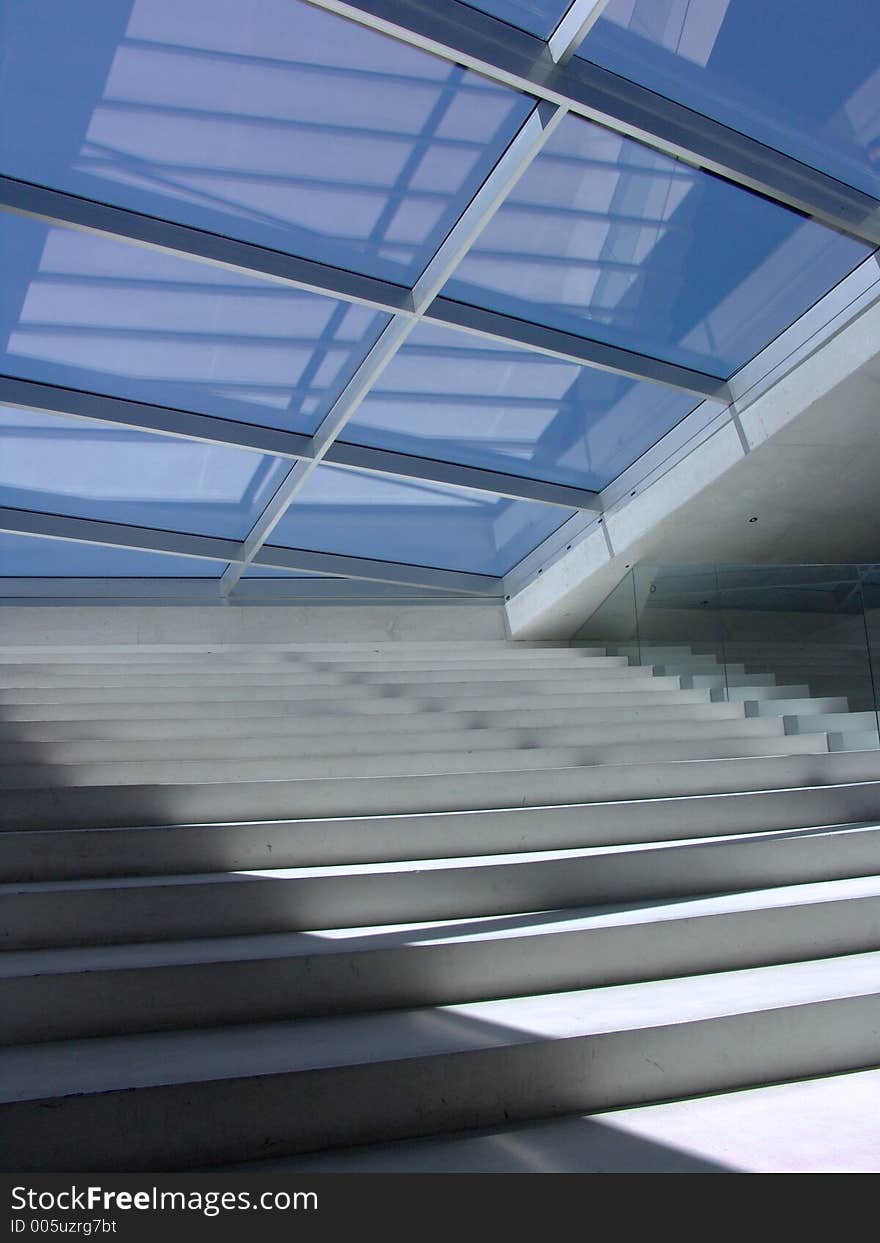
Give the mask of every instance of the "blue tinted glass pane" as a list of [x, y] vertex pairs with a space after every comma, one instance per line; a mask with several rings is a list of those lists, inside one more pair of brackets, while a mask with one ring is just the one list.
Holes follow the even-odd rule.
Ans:
[[0, 578], [19, 577], [77, 577], [81, 578], [128, 577], [219, 578], [225, 567], [223, 562], [92, 545], [71, 541], [23, 536], [0, 532]]
[[434, 484], [402, 482], [364, 472], [321, 466], [314, 471], [271, 537], [274, 545], [497, 575], [504, 574], [571, 515], [571, 510], [462, 491]]
[[611, 0], [582, 47], [580, 54], [616, 73], [636, 81], [874, 195], [880, 197], [880, 59], [878, 55], [879, 13], [876, 0], [803, 0], [783, 5], [762, 0]]
[[444, 289], [450, 296], [681, 363], [726, 377], [761, 349], [864, 258], [869, 249], [748, 192], [573, 116], [559, 127]]
[[288, 469], [288, 463], [242, 450], [143, 433], [102, 423], [0, 408], [0, 506], [241, 540], [247, 535]]
[[467, 0], [468, 6], [498, 18], [538, 36], [544, 38], [549, 37], [561, 20], [570, 4], [570, 0]]
[[414, 332], [341, 434], [345, 441], [597, 490], [604, 487], [699, 403], [695, 397], [424, 323]]
[[344, 387], [389, 318], [370, 310], [79, 232], [2, 214], [0, 218], [0, 368], [10, 374], [258, 424], [312, 432]]
[[0, 167], [9, 174], [348, 268], [410, 283], [421, 270], [531, 107], [526, 98], [448, 63], [296, 0], [43, 0], [3, 0], [5, 55], [0, 63]]

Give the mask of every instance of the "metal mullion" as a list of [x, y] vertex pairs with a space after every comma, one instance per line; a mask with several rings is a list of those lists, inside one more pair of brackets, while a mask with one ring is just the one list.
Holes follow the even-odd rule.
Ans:
[[469, 490], [516, 499], [528, 500], [568, 508], [591, 511], [601, 509], [599, 494], [592, 490], [480, 467], [476, 467], [345, 442], [336, 440], [330, 447], [324, 457], [325, 462], [352, 469], [384, 474], [406, 479], [438, 483]]
[[243, 546], [240, 542], [223, 538], [202, 536], [90, 519], [77, 518], [38, 512], [0, 507], [0, 531], [39, 538], [48, 538], [216, 561], [231, 562], [243, 556]]
[[[0, 209], [116, 240], [144, 246], [196, 262], [201, 262], [261, 280], [367, 306], [399, 316], [415, 316], [412, 290], [378, 279], [268, 249], [257, 245], [26, 183], [0, 175]], [[615, 371], [636, 378], [656, 379], [673, 387], [705, 395], [719, 383], [716, 377], [576, 335], [437, 296], [418, 318], [458, 327], [493, 339], [558, 358]], [[607, 360], [613, 348], [613, 365]]]
[[[0, 406], [83, 419], [122, 429], [139, 431], [195, 442], [231, 447], [295, 461], [308, 461], [315, 452], [312, 437], [300, 433], [248, 424], [176, 409], [0, 375]], [[395, 477], [417, 479], [521, 499], [532, 499], [567, 507], [591, 509], [595, 507], [595, 493], [587, 489], [551, 483], [460, 464], [442, 462], [387, 450], [333, 442], [324, 456], [327, 462]]]
[[702, 397], [711, 396], [725, 401], [729, 397], [727, 382], [720, 377], [620, 347], [511, 316], [445, 297], [438, 296], [423, 317], [426, 321], [452, 327], [497, 341], [516, 345], [562, 360], [613, 372], [630, 378], [649, 381]]
[[495, 598], [501, 594], [502, 581], [500, 577], [432, 567], [425, 567], [404, 563], [267, 545], [259, 550], [251, 564], [370, 581], [456, 592], [477, 596]]
[[574, 56], [583, 41], [607, 5], [608, 0], [574, 0], [547, 41], [549, 55], [555, 64], [564, 65]]
[[566, 109], [537, 104], [447, 236], [411, 291], [413, 313], [407, 317], [395, 316], [385, 328], [340, 396], [320, 424], [313, 437], [314, 455], [307, 463], [300, 463], [292, 468], [247, 539], [244, 566], [233, 565], [223, 574], [222, 591], [230, 592], [280, 521], [293, 501], [384, 370], [403, 345], [471, 246], [547, 142], [566, 113]]
[[397, 315], [412, 313], [411, 290], [384, 280], [274, 250], [253, 243], [106, 204], [61, 191], [0, 175], [0, 208], [30, 218], [145, 247], [180, 258], [203, 262], [245, 276], [274, 282], [368, 306]]
[[758, 141], [577, 56], [564, 64], [554, 63], [547, 43], [500, 20], [447, 0], [443, 7], [429, 8], [419, 0], [306, 0], [314, 5], [435, 55], [463, 65], [503, 85], [538, 96], [645, 145], [753, 191], [872, 246], [880, 245], [880, 201], [869, 195]]

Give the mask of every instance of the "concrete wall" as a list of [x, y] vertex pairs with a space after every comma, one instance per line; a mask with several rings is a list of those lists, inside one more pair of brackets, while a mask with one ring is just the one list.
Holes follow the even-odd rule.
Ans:
[[643, 560], [659, 564], [761, 564], [880, 561], [880, 503], [877, 482], [880, 472], [880, 302], [875, 301], [757, 397], [748, 392], [736, 399], [732, 419], [629, 498], [607, 511], [602, 522], [569, 550], [547, 564], [506, 603], [510, 628], [514, 638], [567, 638], [574, 634], [634, 565]]
[[76, 605], [11, 605], [0, 608], [0, 649], [11, 646], [58, 645], [102, 642], [108, 644], [197, 644], [230, 643], [241, 644], [355, 641], [498, 640], [506, 637], [504, 609], [500, 604], [450, 602], [441, 604], [385, 605], [218, 606]]

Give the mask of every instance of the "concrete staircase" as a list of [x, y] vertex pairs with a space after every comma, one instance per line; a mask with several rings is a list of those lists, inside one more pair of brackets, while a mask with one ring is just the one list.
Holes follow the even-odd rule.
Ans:
[[[712, 663], [653, 653], [648, 668], [600, 648], [484, 641], [5, 648], [0, 659], [0, 1032], [6, 1048], [0, 1099], [0, 1144], [11, 1170], [161, 1170], [201, 1168], [613, 1108], [880, 1065], [880, 754], [827, 749], [847, 702], [747, 674], [730, 701], [720, 701]], [[825, 715], [834, 728], [791, 730], [787, 721]]]

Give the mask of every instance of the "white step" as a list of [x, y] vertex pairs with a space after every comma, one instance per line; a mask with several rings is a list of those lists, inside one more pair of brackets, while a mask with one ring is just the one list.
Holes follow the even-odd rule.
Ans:
[[471, 857], [272, 869], [169, 877], [117, 878], [0, 885], [4, 914], [0, 943], [4, 950], [299, 931], [420, 920], [468, 918], [625, 901], [629, 902], [870, 875], [876, 867], [880, 828], [870, 825], [675, 841]]
[[741, 673], [721, 671], [715, 674], [701, 673], [697, 674], [681, 673], [681, 686], [686, 687], [706, 687], [710, 688], [725, 687], [747, 689], [753, 687], [762, 688], [775, 687], [776, 679], [774, 674], [764, 673]]
[[458, 920], [320, 931], [317, 936], [298, 933], [66, 949], [8, 952], [0, 958], [0, 1039], [9, 1044], [265, 1021], [403, 1007], [422, 1006], [571, 990], [876, 950], [880, 910], [880, 876], [661, 902]]
[[[346, 747], [334, 754], [326, 750], [235, 758], [214, 754], [204, 759], [125, 759], [85, 762], [52, 762], [41, 755], [35, 761], [0, 764], [0, 789], [127, 785], [149, 783], [164, 785], [186, 782], [225, 783], [335, 778], [506, 772], [512, 769], [535, 770], [643, 762], [680, 760], [682, 745], [675, 737], [649, 741], [576, 745], [560, 745], [457, 749], [442, 749], [405, 753], [392, 742], [390, 751], [360, 753]], [[825, 735], [785, 735], [780, 731], [770, 736], [735, 733], [731, 736], [705, 737], [687, 741], [687, 754], [690, 760], [753, 756], [783, 756], [828, 751]]]
[[855, 751], [876, 749], [880, 744], [880, 736], [877, 729], [871, 730], [836, 732], [828, 733], [828, 741], [829, 751]]
[[[7, 1073], [0, 1110], [0, 1143], [16, 1152], [17, 1171], [85, 1168], [90, 1171], [188, 1168], [234, 1162], [259, 1152], [265, 1157], [527, 1118], [611, 1108], [872, 1065], [880, 1058], [880, 953], [865, 954], [563, 993], [335, 1018], [21, 1046], [6, 1052]], [[168, 1118], [186, 1119], [186, 1125], [168, 1126]]]
[[553, 682], [572, 677], [591, 685], [594, 681], [641, 681], [652, 675], [641, 667], [627, 665], [624, 657], [600, 657], [571, 666], [554, 665], [550, 668], [533, 668], [518, 663], [489, 669], [458, 665], [440, 669], [330, 669], [271, 666], [252, 671], [237, 667], [205, 671], [189, 669], [179, 671], [134, 669], [111, 673], [105, 671], [80, 673], [38, 673], [10, 672], [0, 676], [0, 696], [12, 699], [18, 690], [115, 690], [123, 688], [135, 692], [154, 687], [251, 689], [260, 694], [264, 687], [286, 687], [294, 694], [298, 688], [359, 685], [420, 686], [426, 684], [475, 684]]
[[661, 1103], [448, 1133], [443, 1135], [337, 1149], [291, 1157], [262, 1160], [213, 1168], [215, 1172], [307, 1178], [316, 1174], [689, 1174], [750, 1173], [777, 1174], [880, 1173], [880, 1160], [876, 1140], [876, 1120], [880, 1113], [880, 1069], [827, 1075]]
[[337, 712], [343, 716], [387, 714], [416, 714], [428, 711], [522, 710], [525, 699], [535, 709], [549, 710], [618, 708], [710, 702], [710, 691], [666, 689], [655, 679], [636, 690], [581, 690], [568, 682], [566, 693], [546, 693], [471, 689], [469, 693], [381, 697], [368, 688], [355, 695], [344, 692], [335, 697], [266, 698], [216, 699], [186, 699], [146, 702], [131, 700], [122, 695], [108, 701], [97, 702], [77, 700], [61, 703], [3, 704], [0, 713], [5, 722], [58, 720], [111, 719], [119, 716], [123, 704], [125, 716], [160, 719], [172, 714], [219, 716], [269, 716]]
[[98, 716], [91, 720], [62, 719], [0, 722], [0, 741], [7, 743], [50, 743], [71, 740], [244, 739], [269, 735], [276, 737], [318, 736], [329, 733], [341, 738], [371, 730], [398, 735], [498, 729], [529, 729], [534, 731], [562, 727], [602, 731], [635, 730], [664, 723], [673, 732], [700, 722], [711, 728], [744, 720], [745, 712], [742, 704], [695, 702], [655, 704], [652, 699], [646, 705], [624, 706], [616, 705], [587, 709], [521, 707], [517, 709], [383, 713], [377, 722], [364, 713], [325, 712], [296, 715], [190, 715], [189, 710], [155, 719], [144, 717], [123, 718]]
[[828, 712], [787, 716], [783, 718], [786, 733], [800, 733], [861, 730], [877, 729], [877, 712]]
[[549, 653], [541, 651], [508, 655], [499, 653], [490, 659], [479, 655], [415, 656], [396, 655], [328, 658], [278, 654], [274, 657], [221, 656], [172, 660], [150, 659], [86, 660], [27, 662], [0, 660], [0, 682], [21, 675], [31, 677], [96, 677], [120, 678], [134, 676], [142, 679], [156, 675], [176, 676], [194, 674], [201, 676], [223, 675], [229, 672], [257, 677], [273, 671], [286, 674], [367, 672], [377, 674], [387, 671], [418, 672], [422, 670], [479, 672], [492, 676], [502, 671], [523, 669], [532, 671], [583, 670], [606, 667], [631, 667], [627, 656], [566, 649]]
[[139, 828], [80, 828], [0, 832], [0, 879], [5, 882], [257, 870], [269, 867], [299, 867], [399, 861], [411, 858], [437, 858], [632, 844], [848, 824], [880, 822], [880, 781], [696, 796], [690, 795], [554, 806], [259, 822], [146, 826]]
[[219, 643], [197, 644], [151, 643], [133, 644], [4, 645], [2, 663], [90, 663], [174, 661], [184, 664], [204, 660], [222, 661], [228, 659], [250, 662], [276, 661], [280, 659], [331, 661], [388, 658], [395, 661], [400, 657], [443, 661], [465, 657], [488, 661], [499, 657], [507, 661], [522, 654], [530, 658], [571, 654], [605, 654], [606, 648], [593, 644], [574, 647], [566, 642], [491, 640], [471, 640], [422, 642], [414, 641], [299, 643], [272, 644], [260, 640], [253, 643]]
[[765, 757], [599, 765], [561, 769], [471, 773], [410, 776], [235, 782], [8, 789], [0, 801], [0, 829], [112, 828], [141, 825], [280, 820], [336, 816], [366, 816], [552, 805], [808, 787], [880, 780], [880, 759], [876, 752], [843, 752]]
[[749, 684], [731, 685], [726, 692], [714, 692], [720, 697], [723, 693], [729, 700], [739, 702], [745, 701], [786, 700], [810, 697], [810, 689], [805, 685], [786, 685], [764, 684], [753, 682]]
[[523, 677], [512, 674], [496, 680], [460, 677], [454, 681], [430, 682], [415, 676], [404, 681], [372, 682], [313, 681], [296, 684], [279, 684], [275, 680], [263, 685], [252, 684], [204, 685], [197, 679], [167, 685], [141, 684], [102, 685], [65, 688], [8, 688], [0, 692], [0, 711], [24, 705], [77, 703], [176, 704], [197, 698], [199, 702], [236, 701], [259, 703], [281, 700], [291, 702], [350, 701], [367, 698], [397, 697], [425, 699], [506, 696], [606, 693], [621, 691], [647, 694], [678, 689], [678, 678], [651, 677], [650, 672], [636, 668], [600, 671], [575, 678], [570, 675]]
[[[781, 718], [704, 720], [586, 725], [566, 724], [512, 728], [429, 729], [431, 716], [415, 732], [391, 731], [375, 727], [321, 732], [315, 735], [302, 729], [286, 736], [265, 725], [261, 731], [222, 738], [208, 736], [121, 740], [107, 736], [90, 741], [44, 742], [39, 749], [39, 765], [47, 765], [156, 760], [225, 759], [232, 761], [254, 758], [407, 754], [588, 747], [637, 744], [650, 751], [653, 745], [689, 742], [700, 744], [710, 739], [746, 738], [750, 740], [778, 738], [784, 734]], [[33, 742], [7, 742], [2, 749], [2, 766], [34, 764], [36, 757]]]
[[746, 716], [753, 717], [772, 715], [781, 715], [787, 717], [793, 715], [803, 716], [830, 713], [845, 713], [848, 708], [847, 698], [840, 696], [831, 697], [765, 698], [749, 698], [745, 703]]

